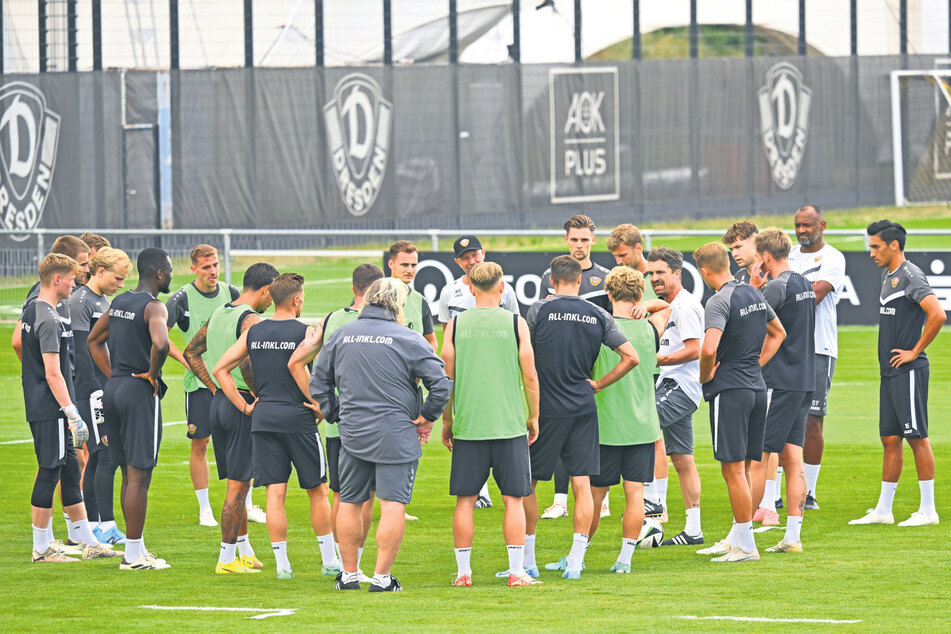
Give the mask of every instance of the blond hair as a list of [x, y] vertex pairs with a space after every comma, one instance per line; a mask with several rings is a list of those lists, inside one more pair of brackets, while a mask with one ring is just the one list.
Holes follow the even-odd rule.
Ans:
[[398, 323], [405, 325], [405, 319], [403, 313], [403, 308], [409, 292], [407, 285], [397, 278], [381, 278], [372, 283], [364, 295], [364, 305], [361, 314], [369, 305], [381, 308], [393, 314]]
[[132, 269], [132, 264], [130, 259], [126, 253], [122, 250], [107, 246], [101, 247], [89, 262], [89, 270], [91, 275], [95, 275], [100, 267], [124, 277], [128, 276]]
[[697, 268], [706, 268], [715, 273], [718, 273], [729, 269], [729, 259], [728, 252], [723, 244], [716, 242], [710, 242], [700, 247], [693, 252], [693, 255]]
[[217, 256], [218, 252], [216, 248], [207, 244], [199, 244], [193, 248], [190, 254], [191, 264], [197, 264], [200, 259], [213, 256]]
[[792, 245], [791, 240], [785, 232], [775, 227], [770, 227], [762, 231], [756, 235], [755, 240], [756, 250], [761, 253], [769, 253], [775, 260], [784, 260], [788, 258]]
[[483, 291], [491, 291], [496, 288], [503, 275], [503, 271], [500, 265], [494, 262], [485, 261], [478, 264], [471, 269], [468, 274], [469, 279], [475, 287]]
[[50, 253], [41, 261], [38, 270], [38, 274], [42, 287], [49, 287], [55, 275], [66, 275], [75, 277], [82, 273], [82, 269], [76, 261], [71, 257], [63, 254], [55, 253]]
[[619, 224], [611, 233], [607, 240], [607, 244], [608, 250], [613, 252], [623, 244], [633, 248], [639, 244], [643, 244], [643, 237], [639, 230], [633, 224]]
[[642, 273], [632, 268], [622, 265], [612, 269], [605, 281], [605, 289], [610, 295], [613, 301], [636, 303], [642, 299], [645, 288], [645, 280]]

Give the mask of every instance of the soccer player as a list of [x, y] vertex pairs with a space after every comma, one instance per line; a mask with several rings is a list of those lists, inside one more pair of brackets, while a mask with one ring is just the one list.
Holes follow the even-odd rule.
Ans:
[[74, 561], [51, 544], [49, 531], [55, 488], [60, 482], [62, 503], [82, 547], [83, 559], [121, 556], [97, 540], [89, 525], [80, 487], [80, 471], [75, 452], [88, 439], [89, 431], [76, 406], [71, 368], [66, 347], [70, 335], [67, 299], [81, 270], [76, 261], [62, 254], [48, 254], [39, 265], [40, 289], [37, 298], [26, 307], [22, 317], [22, 383], [26, 413], [33, 437], [38, 469], [31, 498], [33, 537], [32, 561], [36, 563], [58, 563]]
[[881, 378], [880, 385], [879, 431], [884, 450], [881, 491], [877, 506], [849, 524], [893, 524], [892, 505], [902, 467], [902, 438], [907, 440], [913, 452], [919, 483], [920, 507], [898, 526], [917, 526], [939, 524], [939, 519], [934, 500], [934, 457], [928, 437], [928, 414], [927, 407], [929, 372], [929, 363], [925, 350], [938, 334], [947, 317], [921, 269], [904, 258], [906, 231], [902, 225], [888, 220], [881, 220], [868, 225], [867, 232], [870, 237], [870, 256], [883, 271], [882, 289], [880, 293], [878, 354]]
[[[317, 356], [324, 342], [328, 341], [334, 332], [343, 325], [356, 320], [363, 305], [365, 292], [373, 282], [384, 277], [383, 271], [373, 264], [365, 263], [356, 267], [352, 273], [352, 284], [353, 300], [350, 305], [328, 314], [321, 321], [297, 347], [288, 361], [288, 367], [298, 386], [313, 404], [316, 404], [310, 396], [309, 384], [311, 379], [310, 366]], [[340, 508], [339, 499], [340, 490], [339, 467], [339, 458], [341, 445], [339, 428], [335, 421], [325, 421], [326, 452], [329, 489], [334, 493], [335, 501], [331, 508], [330, 518], [338, 560], [340, 555], [337, 525], [337, 515]], [[372, 488], [370, 498], [364, 503], [362, 511], [363, 532], [359, 547], [357, 560], [359, 581], [367, 584], [372, 580], [364, 574], [359, 567], [368, 533], [371, 525], [374, 494]]]
[[[762, 461], [751, 463], [751, 474], [754, 506], [758, 504], [764, 493], [768, 464], [772, 454], [778, 454], [786, 477], [787, 503], [787, 523], [784, 538], [767, 552], [785, 553], [802, 551], [800, 536], [805, 502], [806, 488], [802, 457], [806, 420], [815, 387], [814, 356], [816, 303], [815, 293], [806, 278], [790, 269], [788, 257], [792, 244], [787, 234], [780, 229], [767, 228], [755, 236], [756, 246], [763, 269], [770, 277], [770, 282], [763, 287], [762, 293], [786, 331], [786, 337], [771, 360], [763, 366], [762, 373], [767, 389], [767, 411]], [[763, 519], [766, 510], [758, 508], [753, 520]]]
[[704, 330], [703, 306], [693, 295], [682, 288], [683, 254], [679, 251], [661, 246], [651, 250], [647, 257], [651, 285], [658, 296], [670, 304], [670, 315], [664, 326], [656, 359], [660, 374], [656, 382], [655, 400], [666, 455], [661, 459], [661, 469], [655, 464], [655, 483], [667, 481], [669, 471], [666, 456], [670, 457], [677, 472], [685, 507], [686, 523], [683, 531], [663, 541], [661, 545], [698, 545], [704, 543], [701, 525], [700, 504], [701, 483], [693, 455], [694, 440], [692, 416], [699, 406], [702, 394], [699, 378], [700, 345]]
[[406, 305], [402, 308], [406, 326], [422, 335], [430, 344], [435, 353], [437, 349], [437, 341], [434, 331], [432, 314], [428, 301], [416, 290], [411, 286], [416, 274], [418, 263], [418, 250], [412, 242], [406, 241], [396, 241], [389, 247], [389, 257], [387, 265], [391, 271], [391, 277], [403, 281], [407, 287]]
[[[337, 590], [360, 590], [357, 562], [358, 550], [363, 534], [363, 507], [374, 487], [381, 502], [381, 514], [376, 536], [378, 554], [370, 592], [400, 591], [402, 586], [390, 573], [401, 543], [405, 527], [405, 506], [411, 499], [422, 443], [428, 442], [434, 421], [440, 416], [449, 399], [452, 383], [443, 370], [444, 364], [425, 339], [405, 327], [402, 312], [409, 289], [406, 283], [389, 278], [375, 281], [367, 291], [364, 306], [357, 320], [340, 327], [320, 350], [309, 389], [326, 420], [338, 420], [342, 445], [339, 459], [341, 508], [336, 519], [344, 567], [335, 584]], [[416, 384], [417, 377], [429, 393], [424, 403]]]
[[133, 265], [124, 251], [105, 246], [99, 249], [89, 262], [90, 272], [86, 283], [73, 292], [69, 299], [72, 329], [76, 345], [76, 372], [75, 387], [80, 415], [91, 424], [89, 457], [83, 477], [83, 496], [88, 515], [94, 524], [93, 531], [101, 542], [112, 544], [124, 543], [125, 536], [116, 525], [113, 506], [116, 465], [112, 463], [108, 446], [108, 430], [103, 417], [102, 391], [108, 378], [93, 362], [87, 342], [88, 335], [98, 319], [109, 310], [108, 296], [112, 296], [121, 288]]
[[[477, 237], [473, 235], [460, 236], [454, 243], [453, 247], [456, 264], [463, 270], [464, 275], [442, 289], [438, 305], [438, 318], [444, 330], [451, 319], [476, 305], [476, 301], [469, 284], [468, 275], [472, 268], [485, 260], [485, 251]], [[503, 282], [503, 290], [499, 305], [514, 314], [519, 314], [518, 300], [512, 287]], [[492, 508], [492, 502], [487, 481], [480, 490], [475, 508]]]
[[789, 258], [790, 267], [810, 281], [816, 296], [815, 353], [815, 376], [816, 388], [810, 406], [803, 449], [807, 487], [805, 510], [818, 510], [819, 506], [816, 498], [816, 489], [824, 446], [823, 427], [829, 393], [837, 357], [837, 312], [838, 292], [845, 279], [845, 259], [841, 252], [824, 242], [823, 235], [826, 225], [822, 211], [816, 205], [808, 204], [800, 208], [795, 215], [794, 220], [798, 244], [793, 246]]
[[232, 402], [226, 393], [220, 391], [220, 384], [210, 376], [209, 368], [214, 368], [227, 350], [252, 326], [261, 321], [260, 314], [271, 305], [269, 285], [278, 275], [277, 269], [266, 263], [255, 263], [245, 271], [242, 292], [237, 299], [214, 310], [206, 323], [200, 328], [186, 348], [184, 355], [193, 373], [214, 394], [209, 411], [209, 426], [212, 437], [219, 480], [227, 480], [227, 490], [222, 512], [220, 549], [215, 574], [258, 572], [263, 565], [256, 557], [248, 538], [247, 526], [248, 518], [246, 501], [253, 475], [251, 426], [254, 397], [252, 391], [254, 384], [249, 361], [231, 370], [232, 377], [245, 404], [241, 407]]
[[[575, 579], [580, 577], [594, 509], [589, 477], [600, 472], [597, 410], [594, 395], [629, 372], [638, 363], [635, 351], [610, 314], [595, 304], [585, 301], [578, 295], [582, 280], [582, 267], [577, 258], [566, 255], [551, 260], [550, 275], [555, 291], [555, 296], [534, 303], [526, 316], [531, 333], [540, 385], [540, 436], [530, 448], [532, 475], [532, 494], [525, 499], [526, 525], [525, 564], [526, 572], [535, 567], [535, 532], [539, 516], [535, 489], [539, 480], [551, 480], [559, 456], [568, 470], [575, 499], [573, 540], [569, 555], [550, 567], [564, 571], [564, 578]], [[592, 371], [602, 344], [618, 353], [621, 358], [610, 371], [596, 380], [592, 380]]]
[[136, 265], [139, 279], [137, 287], [116, 297], [107, 312], [94, 325], [88, 338], [89, 353], [101, 371], [108, 376], [103, 395], [104, 417], [110, 424], [109, 448], [111, 461], [120, 466], [122, 477], [120, 500], [126, 524], [126, 551], [119, 570], [156, 570], [170, 567], [164, 559], [157, 558], [145, 548], [144, 533], [149, 489], [161, 442], [162, 426], [160, 401], [167, 388], [160, 376], [169, 350], [166, 306], [156, 297], [160, 293], [168, 293], [172, 277], [172, 264], [167, 252], [150, 246], [139, 253]]
[[[232, 285], [219, 284], [220, 267], [217, 250], [212, 245], [200, 244], [193, 248], [190, 254], [190, 269], [196, 278], [178, 290], [167, 301], [169, 331], [177, 326], [184, 337], [186, 347], [217, 308], [238, 298], [240, 291]], [[181, 352], [170, 341], [170, 355], [185, 366], [184, 383], [187, 430], [186, 434], [190, 441], [189, 470], [194, 489], [199, 505], [199, 525], [213, 527], [218, 526], [209, 499], [209, 468], [207, 458], [208, 443], [211, 434], [209, 423], [211, 402], [216, 389], [209, 389], [195, 376]], [[249, 517], [261, 513], [259, 508], [255, 510], [249, 509]], [[262, 519], [258, 517], [251, 521]]]
[[[595, 234], [596, 226], [593, 220], [586, 215], [578, 214], [570, 218], [564, 223], [565, 241], [571, 257], [578, 261], [582, 269], [582, 279], [579, 296], [610, 312], [610, 305], [602, 283], [610, 270], [592, 261], [590, 253], [596, 238]], [[555, 519], [568, 516], [567, 500], [569, 477], [567, 470], [560, 460], [556, 462], [554, 476], [554, 499], [552, 505], [545, 510], [541, 517], [545, 519]], [[542, 273], [539, 298], [550, 297], [555, 293], [554, 283], [551, 279], [551, 268]]]
[[730, 273], [728, 255], [723, 245], [713, 242], [694, 250], [693, 255], [704, 283], [717, 293], [707, 301], [704, 314], [705, 332], [700, 354], [700, 378], [705, 399], [710, 403], [710, 421], [715, 459], [721, 463], [721, 472], [726, 482], [735, 524], [727, 538], [710, 548], [698, 550], [698, 554], [721, 554], [712, 561], [723, 562], [754, 561], [759, 559], [752, 531], [752, 499], [748, 476], [749, 462], [762, 459], [767, 399], [761, 368], [774, 355], [785, 335], [782, 325], [763, 296], [750, 285], [737, 282]]
[[[257, 485], [266, 486], [268, 530], [276, 560], [278, 580], [294, 578], [287, 554], [287, 521], [285, 499], [292, 466], [296, 469], [299, 485], [309, 495], [312, 526], [318, 541], [323, 561], [322, 575], [335, 577], [340, 571], [331, 530], [325, 458], [313, 412], [302, 404], [308, 399], [290, 374], [288, 362], [294, 350], [314, 329], [299, 321], [304, 300], [303, 277], [295, 273], [286, 273], [276, 277], [270, 285], [270, 293], [275, 305], [274, 316], [251, 326], [219, 360], [213, 372], [224, 393], [234, 406], [251, 410], [252, 458]], [[250, 406], [239, 393], [230, 373], [248, 358], [255, 378], [255, 401]]]
[[[622, 540], [620, 552], [609, 572], [630, 573], [632, 556], [644, 519], [644, 483], [654, 479], [655, 443], [662, 437], [654, 397], [654, 372], [659, 344], [659, 335], [669, 315], [669, 310], [656, 312], [649, 320], [631, 318], [635, 306], [642, 301], [645, 285], [643, 274], [622, 264], [612, 270], [605, 282], [614, 313], [614, 319], [620, 331], [628, 337], [639, 361], [637, 366], [615, 383], [596, 394], [599, 435], [600, 474], [590, 477], [595, 509], [612, 486], [622, 483], [625, 496], [625, 510], [622, 520]], [[606, 373], [620, 360], [618, 354], [602, 345], [593, 370], [595, 375]], [[599, 514], [593, 514], [589, 535], [593, 538], [600, 521]]]
[[522, 499], [531, 493], [531, 470], [529, 447], [538, 436], [538, 381], [528, 327], [524, 319], [500, 306], [505, 286], [502, 268], [494, 262], [483, 262], [467, 270], [468, 285], [476, 306], [453, 317], [446, 327], [442, 354], [448, 377], [455, 382], [450, 402], [443, 413], [442, 442], [452, 453], [450, 491], [457, 499], [453, 522], [453, 531], [457, 571], [454, 586], [472, 586], [472, 571], [470, 563], [474, 532], [473, 511], [490, 470], [501, 492], [505, 509], [503, 529], [509, 560], [508, 583], [510, 587], [531, 585], [538, 582], [524, 571], [525, 512]]

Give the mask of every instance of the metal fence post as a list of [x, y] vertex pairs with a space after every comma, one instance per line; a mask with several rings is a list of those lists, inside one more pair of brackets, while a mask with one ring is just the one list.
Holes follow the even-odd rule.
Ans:
[[246, 68], [250, 68], [254, 66], [253, 53], [253, 0], [244, 0], [244, 64]]
[[92, 28], [93, 50], [93, 70], [97, 71], [101, 71], [103, 66], [102, 59], [102, 9], [101, 4], [102, 0], [92, 0]]
[[315, 0], [315, 4], [314, 8], [315, 14], [315, 49], [316, 53], [315, 62], [316, 66], [321, 67], [324, 65], [324, 13], [323, 0]]
[[431, 241], [431, 250], [435, 252], [439, 250], [439, 230], [430, 230], [429, 233]]
[[903, 56], [907, 54], [908, 34], [908, 25], [907, 0], [900, 0], [899, 7], [900, 44], [900, 52]]
[[640, 0], [632, 0], [633, 4], [632, 49], [632, 59], [639, 60], [642, 56], [642, 46], [640, 22]]
[[458, 17], [457, 0], [449, 0], [448, 16], [449, 22], [449, 64], [458, 64]]
[[41, 231], [36, 233], [37, 241], [37, 266], [42, 261], [46, 254], [45, 252], [44, 235]]
[[688, 30], [688, 35], [689, 57], [695, 60], [699, 55], [699, 28], [697, 16], [697, 0], [690, 0], [690, 18]]
[[231, 253], [231, 232], [227, 229], [222, 229], [223, 248], [222, 250], [223, 254], [224, 276], [227, 284], [231, 284], [231, 272], [232, 268]]
[[392, 56], [392, 0], [383, 0], [383, 25], [384, 31], [383, 36], [384, 40], [383, 45], [383, 61], [384, 65], [392, 65], [393, 61]]
[[[857, 48], [858, 38], [857, 40], [858, 14], [858, 10], [857, 6], [858, 0], [850, 0], [850, 47], [851, 55], [855, 57], [858, 53]], [[951, 34], [951, 11], [949, 11], [949, 34]]]
[[510, 55], [513, 62], [517, 63], [521, 62], [520, 45], [520, 0], [512, 0], [512, 7], [513, 29], [513, 43], [510, 50]]
[[581, 0], [574, 0], [574, 40], [575, 62], [579, 63], [583, 61], [582, 46], [582, 13]]
[[180, 51], [179, 32], [179, 5], [178, 0], [169, 0], [169, 26], [170, 48], [170, 69], [175, 70], [180, 68], [180, 59], [179, 55]]
[[805, 56], [807, 52], [806, 37], [806, 0], [799, 0], [799, 23], [798, 46], [798, 55]]
[[47, 0], [38, 0], [38, 35], [39, 57], [39, 72], [43, 73], [47, 72], [48, 60], [47, 33], [48, 35], [47, 24]]
[[70, 72], [76, 72], [78, 63], [78, 46], [77, 37], [78, 33], [77, 22], [77, 0], [67, 0], [67, 67]]
[[753, 0], [746, 0], [745, 38], [745, 57], [752, 58], [754, 54], [754, 33], [753, 10]]

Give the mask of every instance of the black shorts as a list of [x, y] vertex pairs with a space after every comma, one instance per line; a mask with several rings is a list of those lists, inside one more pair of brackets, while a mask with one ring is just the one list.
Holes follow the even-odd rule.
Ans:
[[[246, 482], [253, 479], [252, 445], [251, 429], [252, 418], [235, 408], [223, 391], [219, 389], [213, 397], [210, 412], [210, 428], [219, 479]], [[253, 402], [253, 398], [249, 392], [238, 391], [248, 403]]]
[[454, 439], [451, 459], [450, 496], [477, 496], [481, 488], [488, 478], [490, 470], [503, 496], [525, 497], [531, 494], [531, 462], [527, 435], [514, 438], [470, 441]]
[[827, 409], [828, 395], [831, 388], [831, 383], [835, 369], [836, 358], [827, 355], [815, 354], [815, 390], [812, 396], [809, 414], [818, 417], [826, 417]]
[[339, 479], [339, 456], [341, 445], [341, 441], [339, 437], [328, 437], [326, 440], [326, 451], [327, 463], [328, 481], [330, 490], [336, 493], [340, 492]]
[[210, 422], [210, 412], [213, 395], [209, 389], [201, 388], [193, 392], [185, 392], [185, 407], [187, 427], [187, 437], [191, 439], [200, 439], [207, 438], [211, 435]]
[[608, 487], [616, 485], [621, 481], [646, 483], [654, 480], [655, 443], [620, 446], [599, 445], [601, 471], [599, 475], [591, 477], [591, 487]]
[[548, 417], [539, 419], [539, 436], [530, 447], [532, 480], [548, 481], [552, 478], [559, 456], [570, 476], [591, 476], [600, 473], [597, 411], [593, 411], [584, 415], [572, 417]]
[[756, 391], [749, 389], [731, 389], [719, 393], [709, 403], [710, 421], [715, 459], [721, 462], [738, 462], [748, 460], [761, 461], [763, 452], [765, 425], [767, 410], [767, 391]]
[[51, 420], [33, 421], [29, 423], [34, 443], [34, 448], [38, 466], [47, 469], [53, 469], [66, 464], [68, 453], [71, 448], [75, 457], [75, 450], [72, 443], [72, 437], [65, 418], [59, 418]]
[[927, 408], [929, 375], [929, 366], [913, 369], [897, 376], [881, 377], [880, 384], [880, 436], [901, 436], [907, 438], [928, 438], [928, 412]]
[[781, 453], [787, 443], [801, 447], [804, 443], [806, 422], [812, 401], [813, 392], [768, 389], [767, 394], [767, 413], [764, 440], [764, 452]]
[[162, 437], [162, 425], [160, 401], [149, 381], [128, 376], [111, 377], [105, 386], [103, 400], [105, 418], [110, 422], [108, 442], [112, 462], [117, 465], [127, 465], [140, 469], [150, 469], [155, 467]]
[[327, 482], [326, 461], [318, 433], [287, 433], [261, 431], [252, 433], [252, 451], [255, 486], [263, 486], [288, 482], [292, 466], [296, 469], [299, 484], [302, 489], [312, 489]]

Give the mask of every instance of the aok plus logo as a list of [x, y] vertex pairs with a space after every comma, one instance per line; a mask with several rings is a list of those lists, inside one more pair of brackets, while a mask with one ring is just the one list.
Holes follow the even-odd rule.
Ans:
[[758, 91], [758, 98], [763, 142], [773, 181], [782, 189], [787, 190], [795, 183], [803, 158], [807, 137], [811, 98], [811, 90], [804, 85], [801, 72], [794, 66], [785, 61], [774, 66], [767, 72], [765, 85]]
[[[35, 228], [38, 224], [48, 199], [56, 158], [60, 126], [60, 116], [47, 108], [45, 96], [35, 86], [22, 82], [12, 82], [0, 87], [0, 196], [0, 223], [5, 229], [28, 230]], [[27, 236], [15, 236], [14, 239], [22, 240]]]
[[324, 112], [333, 167], [340, 192], [348, 211], [355, 216], [361, 216], [367, 213], [379, 194], [386, 167], [392, 119], [392, 104], [383, 98], [379, 84], [369, 76], [359, 73], [353, 73], [340, 80], [335, 87], [334, 98], [324, 106]]

